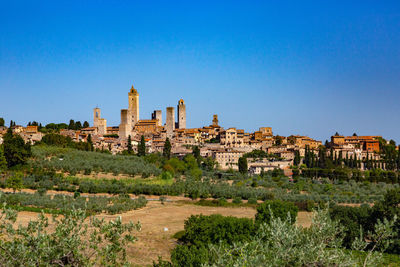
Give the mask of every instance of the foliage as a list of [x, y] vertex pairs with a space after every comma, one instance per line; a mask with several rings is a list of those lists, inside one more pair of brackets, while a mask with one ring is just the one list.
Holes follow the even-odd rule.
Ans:
[[141, 140], [139, 144], [138, 145], [138, 156], [140, 156], [141, 157], [146, 155], [146, 145], [144, 136], [142, 134], [141, 139]]
[[231, 244], [234, 242], [242, 240], [249, 240], [251, 235], [254, 233], [254, 227], [253, 220], [245, 218], [227, 217], [218, 214], [209, 216], [199, 215], [192, 215], [189, 219], [185, 221], [185, 232], [180, 241], [190, 245], [199, 245], [211, 243], [217, 243], [221, 241]]
[[21, 190], [23, 186], [22, 181], [23, 174], [19, 172], [18, 172], [16, 173], [15, 173], [8, 178], [7, 178], [6, 182], [6, 186], [13, 189], [13, 192]]
[[3, 171], [5, 171], [7, 168], [7, 162], [5, 157], [4, 154], [3, 146], [0, 145], [0, 172]]
[[171, 153], [171, 144], [169, 138], [167, 137], [164, 145], [163, 152], [163, 156], [168, 159], [170, 159]]
[[12, 132], [11, 128], [9, 128], [3, 139], [4, 139], [3, 143], [4, 155], [6, 159], [9, 168], [18, 165], [22, 165], [26, 163], [28, 159], [31, 155], [31, 147], [29, 143], [25, 143], [21, 136], [19, 135], [14, 135]]
[[162, 172], [153, 164], [147, 163], [144, 159], [137, 157], [118, 155], [113, 155], [109, 154], [85, 151], [81, 151], [69, 148], [61, 148], [46, 146], [34, 146], [33, 151], [34, 159], [30, 162], [32, 166], [39, 168], [52, 169], [67, 172], [74, 174], [81, 171], [88, 170], [96, 172], [104, 172], [118, 174], [122, 173], [132, 175], [132, 176], [140, 174], [145, 177], [152, 175], [157, 176]]
[[128, 197], [123, 197], [119, 196], [115, 197], [82, 197], [78, 196], [74, 197], [60, 194], [55, 195], [54, 197], [45, 194], [37, 193], [39, 194], [17, 193], [12, 194], [4, 193], [0, 193], [0, 201], [10, 206], [33, 207], [41, 209], [58, 210], [63, 214], [68, 213], [74, 208], [86, 209], [88, 212], [95, 213], [106, 212], [112, 214], [122, 213], [130, 210], [134, 210], [146, 206], [147, 202], [145, 198], [141, 197], [137, 199], [132, 199]]
[[239, 172], [243, 174], [247, 174], [248, 170], [247, 158], [245, 157], [240, 157], [238, 161], [238, 164]]
[[286, 221], [287, 220], [291, 221], [292, 225], [296, 221], [298, 209], [293, 203], [276, 200], [272, 200], [270, 201], [266, 201], [262, 204], [257, 207], [257, 213], [255, 217], [255, 220], [258, 225], [265, 223], [267, 224], [271, 223], [272, 215], [276, 217]]
[[[253, 238], [252, 236], [250, 241], [237, 242], [232, 245], [224, 243], [209, 245], [209, 262], [204, 266], [364, 266], [379, 266], [382, 262], [381, 253], [373, 252], [367, 254], [360, 258], [359, 256], [342, 249], [341, 238], [340, 239], [341, 227], [335, 222], [330, 219], [327, 210], [321, 210], [314, 213], [311, 227], [306, 229], [293, 225], [290, 217], [285, 220], [271, 215], [271, 219], [270, 224], [262, 224]], [[380, 237], [391, 237], [390, 225], [392, 224], [387, 222], [376, 226], [381, 234]], [[366, 242], [360, 241], [358, 245], [365, 246]]]
[[2, 265], [7, 266], [115, 266], [121, 266], [127, 264], [126, 255], [126, 247], [129, 243], [133, 243], [137, 239], [131, 234], [141, 228], [140, 223], [134, 224], [131, 222], [127, 224], [123, 224], [120, 216], [114, 221], [107, 222], [103, 219], [93, 218], [86, 220], [86, 215], [85, 211], [74, 209], [60, 218], [54, 217], [51, 223], [43, 213], [39, 215], [37, 221], [30, 221], [27, 226], [21, 226], [20, 224], [16, 230], [13, 226], [17, 218], [17, 213], [4, 207], [0, 217], [0, 234], [2, 237], [0, 240], [0, 260]]

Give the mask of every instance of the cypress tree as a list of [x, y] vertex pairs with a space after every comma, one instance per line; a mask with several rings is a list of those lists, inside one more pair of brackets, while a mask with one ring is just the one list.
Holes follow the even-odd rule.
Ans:
[[129, 134], [127, 144], [127, 150], [128, 154], [132, 154], [133, 151], [132, 146], [131, 137]]
[[238, 164], [239, 172], [243, 174], [247, 174], [248, 170], [247, 158], [245, 157], [240, 157], [238, 161]]
[[89, 127], [89, 123], [86, 121], [84, 121], [83, 126], [83, 128], [88, 128]]
[[91, 134], [89, 134], [87, 138], [87, 146], [88, 144], [87, 150], [89, 151], [93, 151], [94, 149], [93, 143], [92, 141]]
[[68, 129], [72, 130], [76, 130], [75, 124], [74, 120], [71, 119], [68, 126]]
[[138, 145], [138, 156], [145, 156], [146, 154], [146, 148], [145, 139], [143, 135], [141, 136], [141, 140], [139, 144]]
[[3, 171], [7, 169], [7, 163], [6, 159], [4, 155], [3, 147], [1, 145], [0, 148], [0, 171]]
[[171, 144], [169, 138], [166, 138], [166, 139], [163, 150], [163, 156], [168, 159], [170, 159], [171, 153]]

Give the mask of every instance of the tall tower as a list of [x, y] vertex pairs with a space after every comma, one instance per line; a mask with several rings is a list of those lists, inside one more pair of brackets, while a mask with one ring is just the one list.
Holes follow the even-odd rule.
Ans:
[[96, 107], [95, 109], [94, 107], [93, 114], [93, 125], [94, 127], [98, 127], [98, 123], [100, 118], [101, 118], [101, 112], [100, 108]]
[[215, 126], [219, 126], [218, 115], [216, 114], [213, 115], [212, 125]]
[[130, 112], [132, 117], [131, 118], [131, 126], [134, 127], [135, 125], [139, 120], [139, 95], [137, 91], [134, 87], [133, 84], [132, 86], [129, 93], [128, 92], [129, 101], [129, 105], [128, 109]]
[[174, 107], [167, 107], [166, 110], [166, 128], [167, 136], [172, 138], [173, 132], [175, 129], [175, 112]]
[[96, 107], [95, 109], [94, 107], [93, 114], [94, 118], [93, 119], [93, 127], [96, 127], [98, 130], [98, 134], [103, 135], [107, 134], [107, 124], [106, 119], [102, 118], [101, 117], [101, 112], [100, 108]]
[[183, 99], [180, 99], [178, 103], [177, 109], [178, 113], [178, 128], [181, 129], [185, 129], [186, 127], [186, 106]]
[[122, 138], [128, 138], [129, 135], [131, 135], [132, 131], [131, 119], [132, 117], [130, 110], [124, 109], [122, 109], [121, 112], [121, 123], [119, 126], [119, 137]]
[[162, 126], [162, 111], [160, 110], [155, 110], [152, 114], [152, 118], [153, 120], [157, 120], [157, 126]]

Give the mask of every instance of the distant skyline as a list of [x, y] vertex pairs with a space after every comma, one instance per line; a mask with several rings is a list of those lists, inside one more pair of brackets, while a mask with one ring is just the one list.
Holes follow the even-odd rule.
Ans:
[[150, 119], [152, 110], [162, 109], [165, 122], [165, 107], [176, 106], [181, 97], [185, 100], [187, 111], [187, 128], [193, 128], [211, 124], [213, 114], [217, 114], [223, 128], [236, 127], [250, 132], [264, 126], [272, 127], [274, 134], [287, 136], [293, 134], [305, 135], [324, 141], [336, 132], [345, 135], [380, 135], [400, 143], [400, 1], [202, 1], [197, 3], [189, 1], [1, 1], [0, 16], [0, 117], [25, 125], [30, 121], [68, 123], [70, 119], [93, 122], [93, 108], [99, 106], [110, 127], [120, 124], [120, 110], [128, 107], [128, 92], [133, 83], [140, 95], [140, 119]]

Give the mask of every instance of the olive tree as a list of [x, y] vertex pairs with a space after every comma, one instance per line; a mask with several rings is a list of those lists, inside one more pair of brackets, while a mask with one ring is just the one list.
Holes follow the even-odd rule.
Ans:
[[87, 218], [85, 210], [74, 209], [70, 212], [60, 217], [53, 216], [51, 224], [48, 218], [42, 213], [38, 215], [38, 219], [29, 222], [27, 226], [20, 225], [16, 228], [17, 211], [6, 208], [4, 204], [0, 217], [0, 266], [120, 266], [127, 265], [126, 251], [126, 247], [129, 243], [133, 243], [136, 239], [132, 234], [135, 230], [140, 230], [141, 226], [139, 222], [135, 224], [131, 222], [127, 224], [123, 224], [120, 216], [114, 221], [107, 221], [95, 217]]

